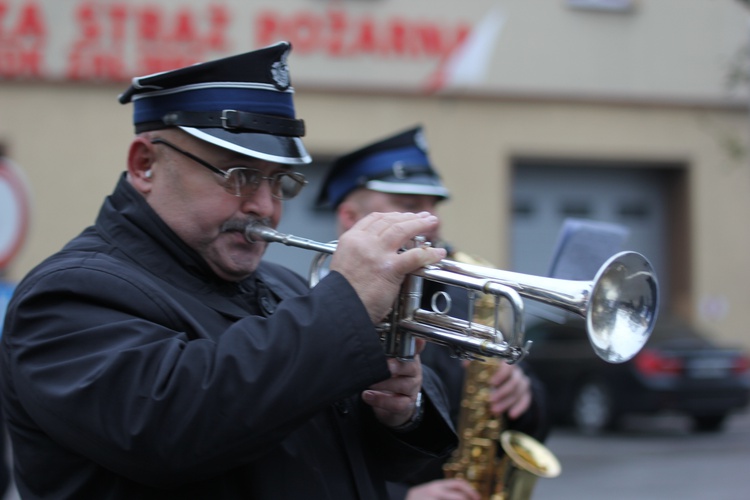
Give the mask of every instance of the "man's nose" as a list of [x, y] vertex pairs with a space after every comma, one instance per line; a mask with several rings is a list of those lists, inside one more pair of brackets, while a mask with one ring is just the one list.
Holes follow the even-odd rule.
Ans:
[[276, 206], [276, 201], [272, 194], [272, 188], [270, 183], [263, 180], [258, 186], [251, 196], [243, 199], [242, 210], [246, 213], [253, 213], [261, 217], [270, 217], [275, 214]]

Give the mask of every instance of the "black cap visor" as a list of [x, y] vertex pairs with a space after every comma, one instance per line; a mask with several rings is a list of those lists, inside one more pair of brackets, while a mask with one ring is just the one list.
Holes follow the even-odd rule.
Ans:
[[308, 164], [312, 162], [311, 158], [306, 150], [300, 137], [281, 136], [263, 133], [243, 132], [239, 133], [220, 128], [199, 128], [180, 126], [183, 131], [197, 138], [223, 148], [231, 150], [241, 154], [274, 163], [293, 165]]

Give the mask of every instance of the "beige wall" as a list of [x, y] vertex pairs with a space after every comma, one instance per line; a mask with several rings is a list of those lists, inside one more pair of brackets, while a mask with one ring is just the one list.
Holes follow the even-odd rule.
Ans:
[[[245, 51], [281, 40], [292, 40], [293, 82], [297, 84], [422, 92], [441, 68], [446, 77], [445, 92], [503, 91], [531, 95], [557, 94], [662, 99], [724, 100], [730, 97], [725, 79], [748, 37], [749, 9], [738, 0], [632, 0], [633, 9], [619, 13], [571, 9], [568, 0], [465, 0], [459, 3], [427, 0], [333, 1], [317, 0], [184, 0], [177, 2], [166, 0], [3, 0], [3, 43], [0, 47], [0, 74], [62, 80], [74, 74], [83, 79], [122, 79]], [[444, 63], [462, 58], [461, 64]], [[450, 75], [455, 66], [463, 71]]]
[[[746, 154], [733, 157], [731, 142], [747, 148], [750, 129], [746, 110], [595, 102], [521, 101], [495, 97], [447, 98], [326, 92], [298, 87], [297, 102], [298, 115], [306, 120], [309, 132], [305, 142], [313, 154], [338, 153], [416, 123], [424, 123], [434, 159], [455, 196], [442, 210], [446, 235], [467, 250], [484, 256], [502, 266], [509, 263], [509, 195], [511, 159], [515, 156], [556, 157], [683, 162], [688, 167], [689, 244], [676, 250], [688, 259], [687, 269], [693, 284], [690, 304], [694, 318], [718, 336], [737, 341], [750, 348], [746, 327], [750, 322], [750, 309], [745, 305], [750, 286], [750, 267], [746, 257], [750, 242], [750, 228], [744, 218], [750, 211], [750, 158]], [[11, 156], [25, 171], [32, 186], [34, 203], [29, 238], [9, 271], [15, 280], [93, 221], [101, 201], [111, 190], [124, 164], [130, 133], [130, 106], [121, 106], [115, 99], [124, 86], [5, 83], [0, 88], [0, 137], [7, 145]]]

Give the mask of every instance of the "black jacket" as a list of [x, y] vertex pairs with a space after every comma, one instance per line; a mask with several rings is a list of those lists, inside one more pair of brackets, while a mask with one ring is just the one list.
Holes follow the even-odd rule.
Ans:
[[310, 290], [300, 276], [273, 264], [263, 263], [252, 278], [238, 284], [218, 280], [203, 260], [168, 228], [123, 178], [104, 204], [95, 224], [35, 269], [19, 285], [8, 309], [2, 344], [2, 392], [15, 458], [17, 487], [23, 498], [158, 499], [300, 499], [385, 499], [385, 479], [397, 480], [438, 456], [445, 456], [456, 444], [440, 389], [429, 370], [425, 370], [426, 415], [418, 431], [398, 435], [379, 424], [358, 396], [368, 386], [389, 376], [383, 351], [371, 321], [349, 283], [334, 272]]

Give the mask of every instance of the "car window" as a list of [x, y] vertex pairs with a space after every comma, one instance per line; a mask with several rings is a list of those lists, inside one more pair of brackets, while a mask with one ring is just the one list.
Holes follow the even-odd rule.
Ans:
[[579, 342], [586, 339], [585, 327], [583, 323], [574, 322], [572, 323], [559, 324], [553, 323], [544, 323], [536, 325], [528, 329], [526, 333], [526, 339], [539, 343], [552, 341], [557, 342]]

